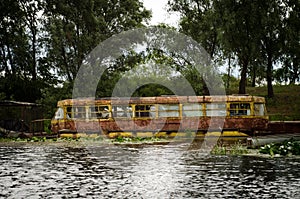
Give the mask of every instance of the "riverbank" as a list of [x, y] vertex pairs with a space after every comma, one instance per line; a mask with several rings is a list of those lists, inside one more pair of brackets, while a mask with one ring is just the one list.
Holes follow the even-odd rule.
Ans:
[[185, 148], [188, 150], [197, 151], [198, 150], [212, 155], [239, 156], [251, 156], [265, 158], [290, 157], [296, 158], [300, 158], [300, 142], [292, 139], [284, 141], [280, 143], [275, 143], [267, 144], [261, 147], [251, 148], [244, 143], [238, 142], [233, 143], [224, 145], [217, 144], [213, 146], [207, 146], [203, 140], [198, 140], [190, 142], [192, 140], [178, 140], [159, 138], [142, 138], [138, 137], [134, 138], [124, 138], [120, 137], [113, 139], [106, 139], [101, 137], [93, 138], [79, 138], [75, 139], [71, 138], [54, 138], [48, 139], [45, 137], [34, 137], [25, 139], [21, 138], [0, 138], [0, 147], [9, 147], [32, 146], [48, 146], [59, 147], [82, 148], [94, 146], [118, 146], [132, 148], [138, 148], [153, 145], [166, 145], [171, 144], [174, 146], [182, 144], [188, 145], [190, 146]]

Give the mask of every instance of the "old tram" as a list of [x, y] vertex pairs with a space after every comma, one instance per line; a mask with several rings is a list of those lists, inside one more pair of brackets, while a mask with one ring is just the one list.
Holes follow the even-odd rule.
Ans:
[[158, 136], [175, 136], [181, 133], [192, 132], [199, 136], [208, 134], [212, 134], [216, 132], [220, 133], [224, 136], [251, 136], [255, 131], [266, 130], [268, 125], [268, 117], [266, 113], [265, 99], [262, 97], [242, 95], [231, 95], [227, 96], [168, 96], [128, 98], [105, 98], [95, 99], [91, 98], [62, 100], [57, 103], [58, 108], [51, 122], [51, 130], [55, 133], [62, 135], [67, 134], [79, 135], [80, 134], [99, 134], [107, 136], [111, 138], [119, 136], [127, 136], [131, 137], [136, 136]]

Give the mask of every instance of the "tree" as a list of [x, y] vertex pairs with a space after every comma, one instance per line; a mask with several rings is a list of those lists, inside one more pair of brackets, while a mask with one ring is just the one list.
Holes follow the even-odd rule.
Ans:
[[266, 61], [261, 57], [257, 56], [250, 64], [249, 71], [248, 69], [249, 78], [251, 78], [251, 87], [255, 87], [258, 84], [262, 85], [262, 82], [264, 82], [266, 75], [266, 67], [265, 69]]
[[258, 28], [256, 22], [257, 21], [256, 14], [257, 10], [255, 5], [256, 1], [236, 1], [227, 0], [223, 1], [216, 1], [215, 6], [216, 11], [219, 15], [222, 20], [220, 24], [220, 30], [219, 34], [222, 47], [225, 50], [231, 52], [237, 56], [239, 64], [241, 68], [241, 77], [239, 85], [239, 94], [245, 94], [246, 92], [247, 73], [249, 65], [257, 54], [258, 50], [257, 48], [258, 44], [257, 31]]
[[110, 0], [106, 1], [100, 0], [78, 0], [74, 1], [58, 0], [51, 0], [53, 1], [48, 1], [47, 8], [48, 19], [47, 24], [49, 34], [48, 57], [49, 64], [53, 66], [53, 68], [57, 68], [59, 74], [64, 77], [70, 82], [72, 83], [82, 62], [86, 55], [97, 45], [102, 41], [117, 33], [134, 28], [142, 26], [142, 22], [150, 17], [150, 12], [144, 8], [142, 3], [137, 0], [127, 0], [123, 1], [119, 0]]
[[299, 1], [295, 0], [268, 0], [264, 1], [256, 0], [252, 1], [248, 0], [218, 0], [214, 1], [210, 0], [194, 0], [190, 1], [184, 0], [169, 0], [168, 3], [172, 11], [177, 11], [181, 13], [180, 30], [184, 33], [189, 35], [201, 43], [206, 50], [212, 55], [226, 58], [231, 57], [237, 57], [238, 63], [241, 69], [241, 77], [239, 85], [239, 93], [242, 94], [246, 93], [247, 76], [249, 72], [252, 79], [252, 85], [254, 87], [258, 71], [264, 70], [268, 86], [268, 97], [274, 97], [272, 84], [273, 78], [273, 65], [283, 59], [283, 64], [289, 65], [292, 77], [291, 82], [295, 82], [299, 75]]
[[253, 3], [249, 1], [239, 1], [239, 2], [228, 0], [222, 1], [200, 0], [187, 1], [177, 0], [173, 0], [168, 2], [172, 10], [180, 12], [182, 16], [180, 24], [182, 31], [195, 39], [202, 44], [204, 48], [208, 51], [211, 56], [216, 55], [217, 49], [221, 48], [224, 54], [230, 56], [230, 54], [237, 56], [241, 67], [241, 79], [239, 87], [239, 93], [245, 93], [246, 82], [248, 66], [255, 52], [256, 52], [255, 45], [256, 40], [254, 38], [255, 28], [254, 23], [255, 19], [251, 12], [255, 10], [252, 5]]
[[[40, 101], [47, 98], [51, 95], [56, 97], [63, 98], [62, 96], [50, 93], [59, 90], [62, 84], [64, 93], [71, 93], [72, 85], [73, 81], [82, 62], [85, 57], [98, 43], [117, 33], [134, 28], [143, 26], [143, 22], [150, 18], [150, 12], [144, 8], [142, 3], [138, 0], [111, 0], [107, 1], [99, 0], [77, 0], [73, 1], [61, 0], [52, 0], [48, 1], [42, 0], [19, 0], [15, 1], [9, 0], [0, 0], [0, 17], [1, 15], [0, 27], [0, 98], [33, 102]], [[64, 91], [68, 88], [68, 92]]]
[[259, 28], [257, 34], [259, 35], [260, 45], [260, 50], [261, 54], [259, 55], [264, 59], [261, 59], [264, 64], [265, 62], [267, 66], [266, 69], [266, 76], [268, 93], [268, 97], [270, 98], [274, 97], [273, 86], [272, 87], [273, 77], [273, 64], [278, 60], [282, 53], [282, 47], [281, 43], [283, 32], [284, 32], [283, 27], [283, 19], [285, 18], [284, 5], [281, 5], [281, 1], [265, 0], [267, 1], [258, 1], [256, 7], [259, 12], [256, 13], [257, 17], [257, 26], [261, 28]]
[[221, 20], [215, 14], [213, 7], [213, 0], [195, 0], [191, 1], [173, 0], [169, 0], [168, 3], [170, 11], [180, 12], [182, 16], [180, 23], [180, 31], [185, 34], [191, 36], [195, 41], [199, 42], [212, 58], [214, 57], [218, 50], [219, 45], [218, 38], [218, 24]]
[[[281, 74], [284, 78], [287, 83], [287, 77], [290, 83], [290, 84], [294, 84], [298, 81], [300, 81], [300, 25], [300, 20], [299, 22], [300, 14], [300, 2], [296, 0], [292, 0], [288, 1], [284, 1], [285, 5], [285, 16], [286, 16], [283, 20], [284, 25], [283, 38], [283, 55], [281, 58], [282, 64], [285, 72]], [[279, 69], [278, 71], [283, 71]]]
[[0, 44], [2, 49], [0, 53], [2, 58], [1, 67], [5, 71], [2, 78], [4, 84], [3, 88], [6, 94], [6, 99], [11, 99], [35, 102], [40, 96], [40, 87], [42, 82], [38, 76], [39, 58], [40, 58], [39, 51], [39, 37], [38, 33], [39, 29], [38, 25], [39, 21], [38, 13], [42, 8], [42, 1], [1, 1], [1, 13], [2, 17], [0, 35], [1, 40]]
[[[214, 5], [212, 0], [195, 0], [191, 1], [173, 0], [169, 0], [168, 3], [170, 11], [180, 12], [182, 17], [179, 24], [180, 26], [180, 32], [181, 32], [191, 37], [196, 41], [200, 43], [202, 46], [208, 53], [213, 60], [217, 54], [220, 53], [219, 50], [220, 44], [218, 40], [218, 31], [220, 20], [214, 11]], [[203, 78], [195, 78], [194, 72], [189, 71], [192, 73], [189, 75], [191, 83], [196, 84], [202, 85], [201, 91], [197, 90], [196, 92], [205, 95], [210, 94]], [[194, 85], [194, 89], [198, 86]]]

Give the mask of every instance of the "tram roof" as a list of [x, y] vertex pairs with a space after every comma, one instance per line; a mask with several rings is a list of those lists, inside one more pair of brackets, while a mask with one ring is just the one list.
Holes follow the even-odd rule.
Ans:
[[188, 103], [205, 103], [220, 102], [218, 103], [227, 102], [250, 102], [265, 103], [265, 99], [264, 97], [245, 95], [238, 95], [216, 96], [180, 96], [171, 95], [167, 96], [147, 97], [125, 97], [117, 98], [119, 97], [101, 98], [88, 98], [68, 99], [62, 100], [58, 102], [58, 106], [77, 105], [99, 104], [128, 104], [165, 104]]

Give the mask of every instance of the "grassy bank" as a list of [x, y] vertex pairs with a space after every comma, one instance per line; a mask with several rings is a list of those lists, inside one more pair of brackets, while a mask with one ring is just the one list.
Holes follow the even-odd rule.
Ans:
[[[283, 120], [287, 121], [300, 120], [300, 85], [288, 85], [284, 86], [273, 86], [275, 98], [269, 99], [267, 97], [267, 87], [247, 87], [246, 90], [247, 94], [266, 97], [268, 115], [270, 116], [270, 120]], [[238, 89], [237, 88], [235, 89], [231, 89], [227, 90], [227, 94], [234, 94], [238, 93]]]

